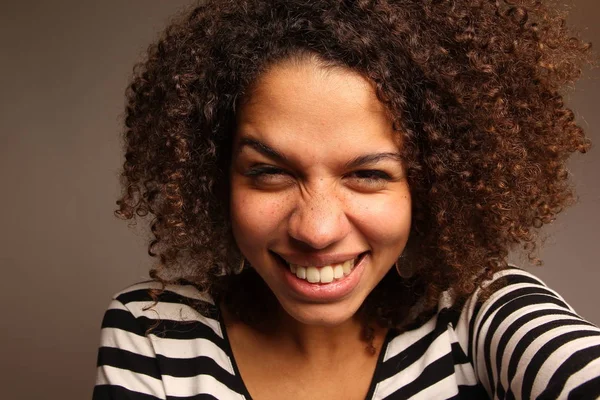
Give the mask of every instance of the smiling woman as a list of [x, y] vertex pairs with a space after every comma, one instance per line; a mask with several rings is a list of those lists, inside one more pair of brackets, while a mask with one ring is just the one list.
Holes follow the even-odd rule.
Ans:
[[529, 273], [507, 264], [508, 250], [521, 243], [532, 255], [538, 227], [553, 220], [572, 198], [565, 165], [570, 153], [586, 151], [590, 145], [558, 91], [578, 77], [590, 47], [570, 35], [557, 11], [535, 2], [373, 0], [369, 1], [314, 0], [310, 1], [208, 0], [171, 25], [137, 70], [128, 91], [124, 192], [116, 214], [124, 218], [152, 215], [150, 253], [158, 258], [149, 282], [137, 284], [116, 295], [104, 318], [94, 399], [300, 399], [595, 398], [600, 395], [600, 330], [580, 318], [562, 298]]
[[240, 250], [269, 287], [286, 313], [302, 323], [336, 326], [349, 321], [402, 252], [409, 236], [411, 216], [410, 194], [398, 148], [399, 137], [393, 131], [392, 122], [368, 81], [353, 71], [340, 68], [325, 71], [316, 58], [306, 58], [301, 61], [280, 63], [264, 73], [254, 86], [250, 97], [239, 109], [233, 148], [230, 209], [234, 239]]

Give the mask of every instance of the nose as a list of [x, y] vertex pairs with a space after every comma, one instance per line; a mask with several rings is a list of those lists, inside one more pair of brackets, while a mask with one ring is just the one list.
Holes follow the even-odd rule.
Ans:
[[349, 234], [351, 226], [345, 212], [344, 205], [339, 199], [332, 195], [324, 193], [319, 193], [307, 197], [298, 202], [297, 207], [291, 215], [289, 221], [289, 235], [294, 239], [314, 249], [323, 249], [341, 240]]

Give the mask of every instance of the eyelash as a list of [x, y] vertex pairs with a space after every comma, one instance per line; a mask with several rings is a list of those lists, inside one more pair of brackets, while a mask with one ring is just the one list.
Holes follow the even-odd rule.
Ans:
[[[351, 175], [358, 175], [358, 178], [367, 182], [372, 183], [377, 183], [383, 180], [387, 181], [391, 181], [391, 176], [383, 171], [379, 170], [359, 170], [351, 173]], [[287, 174], [287, 172], [279, 168], [274, 167], [264, 165], [266, 166], [258, 166], [254, 167], [248, 171], [244, 175], [252, 178], [259, 179], [267, 175], [280, 175]]]
[[368, 181], [378, 181], [383, 180], [390, 181], [391, 179], [390, 175], [380, 170], [359, 170], [352, 173], [356, 175], [361, 175], [365, 174], [369, 176], [366, 177], [364, 176], [359, 179], [364, 179]]
[[256, 178], [267, 175], [277, 175], [283, 174], [287, 173], [283, 170], [275, 167], [267, 166], [257, 166], [244, 173], [245, 176], [249, 177]]

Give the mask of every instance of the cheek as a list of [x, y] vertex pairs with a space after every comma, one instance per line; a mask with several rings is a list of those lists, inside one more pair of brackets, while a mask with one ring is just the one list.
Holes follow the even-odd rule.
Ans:
[[246, 188], [233, 188], [231, 194], [231, 206], [230, 204], [232, 228], [235, 239], [240, 247], [246, 247], [264, 243], [276, 238], [278, 230], [284, 220], [288, 202], [284, 196], [275, 195], [271, 193], [262, 193]]
[[355, 200], [353, 208], [355, 210], [353, 218], [360, 229], [371, 241], [381, 244], [396, 246], [402, 243], [402, 247], [410, 234], [411, 220], [411, 201], [409, 192], [404, 193], [392, 196], [370, 197]]

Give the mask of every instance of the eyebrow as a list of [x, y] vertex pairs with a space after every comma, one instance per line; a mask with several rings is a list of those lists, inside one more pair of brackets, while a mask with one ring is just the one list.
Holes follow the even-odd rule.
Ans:
[[257, 140], [249, 138], [240, 138], [240, 144], [239, 151], [241, 152], [245, 146], [251, 147], [258, 152], [268, 157], [278, 161], [283, 162], [287, 161], [287, 158], [282, 154], [265, 144]]
[[[374, 164], [384, 160], [391, 160], [399, 162], [403, 162], [400, 153], [388, 152], [376, 153], [361, 155], [356, 157], [345, 164], [345, 169], [354, 169], [366, 165]], [[286, 162], [288, 159], [281, 153], [267, 145], [255, 139], [247, 138], [242, 138], [240, 141], [240, 146], [239, 151], [241, 152], [245, 146], [251, 147], [258, 152], [268, 157], [281, 162]]]
[[402, 158], [400, 154], [391, 152], [387, 152], [383, 153], [375, 153], [363, 155], [357, 157], [351, 160], [345, 165], [346, 169], [354, 169], [362, 166], [374, 164], [380, 161], [387, 160], [391, 160], [395, 161], [402, 162]]

